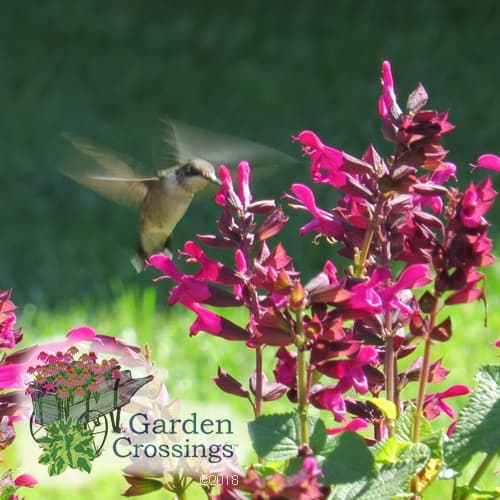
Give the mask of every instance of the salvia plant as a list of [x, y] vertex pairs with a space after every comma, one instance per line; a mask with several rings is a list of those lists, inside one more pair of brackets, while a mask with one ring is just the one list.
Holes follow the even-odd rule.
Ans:
[[[7, 368], [10, 363], [8, 354], [23, 338], [22, 332], [16, 325], [17, 318], [15, 305], [11, 300], [11, 290], [0, 290], [0, 367]], [[21, 412], [15, 390], [5, 390], [11, 388], [11, 385], [2, 374], [0, 378], [0, 452], [6, 448], [12, 445], [16, 436], [14, 428], [14, 423], [21, 418]], [[0, 474], [0, 500], [18, 500], [17, 491], [23, 487], [34, 487], [38, 482], [35, 477], [27, 473], [19, 473], [10, 469], [1, 469]], [[4, 461], [1, 453], [0, 453], [0, 463]]]
[[[447, 401], [472, 391], [466, 385], [454, 385], [435, 393], [431, 384], [445, 380], [449, 372], [433, 354], [433, 345], [451, 340], [454, 328], [448, 311], [452, 306], [486, 300], [482, 268], [495, 262], [486, 216], [496, 197], [490, 178], [471, 184], [462, 192], [457, 186], [458, 169], [442, 145], [442, 136], [454, 129], [446, 113], [426, 108], [428, 96], [421, 84], [410, 94], [404, 112], [398, 103], [389, 61], [382, 64], [382, 94], [378, 103], [383, 135], [393, 146], [392, 154], [384, 158], [371, 144], [360, 159], [324, 143], [316, 133], [305, 129], [294, 138], [310, 161], [311, 181], [328, 185], [339, 194], [337, 205], [327, 210], [317, 205], [312, 188], [304, 184], [293, 184], [285, 196], [291, 209], [308, 211], [311, 220], [300, 229], [301, 236], [312, 233], [315, 239], [323, 238], [351, 264], [339, 271], [333, 261], [328, 259], [315, 277], [305, 283], [282, 242], [273, 245], [268, 241], [279, 234], [288, 218], [273, 200], [255, 201], [250, 188], [250, 166], [240, 162], [236, 187], [226, 167], [219, 168], [222, 186], [215, 199], [222, 209], [218, 222], [218, 235], [198, 235], [199, 243], [187, 241], [179, 256], [198, 267], [191, 275], [181, 272], [171, 258], [154, 254], [148, 262], [176, 284], [169, 295], [169, 305], [179, 303], [197, 315], [190, 328], [190, 336], [205, 332], [229, 341], [241, 342], [253, 358], [255, 367], [248, 386], [220, 367], [214, 382], [226, 393], [249, 400], [254, 418], [248, 428], [259, 462], [240, 472], [238, 484], [224, 483], [219, 493], [207, 492], [211, 499], [295, 499], [420, 497], [434, 478], [454, 479], [453, 498], [466, 498], [473, 493], [493, 498], [499, 492], [479, 492], [477, 482], [500, 451], [499, 366], [485, 366], [477, 376], [477, 388], [459, 418]], [[286, 396], [295, 408], [289, 413], [263, 412], [263, 405]], [[460, 475], [471, 457], [481, 451], [485, 458], [469, 483]], [[248, 323], [240, 327], [219, 311], [237, 306], [248, 312]], [[263, 350], [276, 348], [276, 362], [272, 380], [263, 371]], [[489, 154], [481, 156], [475, 166], [500, 171], [500, 157]], [[431, 421], [443, 413], [452, 419], [447, 430], [435, 429]], [[217, 259], [222, 252], [232, 252], [232, 266]]]

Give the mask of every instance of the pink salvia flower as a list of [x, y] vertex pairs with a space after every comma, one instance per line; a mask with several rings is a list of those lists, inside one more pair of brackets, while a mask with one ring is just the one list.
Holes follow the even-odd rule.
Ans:
[[357, 392], [361, 394], [368, 392], [368, 380], [362, 366], [378, 362], [378, 355], [376, 349], [371, 346], [365, 346], [360, 349], [353, 359], [343, 360], [329, 360], [319, 364], [317, 368], [319, 372], [334, 378], [338, 378], [346, 387], [354, 387]]
[[[146, 267], [152, 266], [156, 268], [163, 273], [165, 277], [171, 278], [177, 281], [181, 279], [182, 275], [178, 270], [173, 262], [171, 258], [163, 254], [153, 254], [146, 262]], [[160, 277], [156, 279], [161, 279], [164, 277]]]
[[292, 191], [295, 196], [287, 195], [287, 197], [300, 203], [300, 205], [293, 205], [294, 208], [298, 208], [305, 209], [313, 215], [313, 220], [300, 228], [300, 234], [303, 235], [311, 231], [316, 231], [323, 235], [335, 238], [341, 238], [344, 233], [342, 223], [331, 213], [319, 208], [316, 204], [314, 195], [310, 188], [301, 184], [293, 184], [291, 187]]
[[473, 165], [473, 168], [478, 168], [476, 167], [484, 168], [496, 171], [500, 171], [500, 156], [492, 154], [484, 154], [478, 158], [476, 165]]
[[345, 401], [343, 397], [343, 393], [346, 389], [339, 384], [336, 386], [328, 386], [312, 387], [309, 394], [309, 400], [316, 408], [329, 410], [337, 421], [345, 421], [346, 409]]
[[238, 171], [238, 195], [245, 210], [252, 202], [252, 195], [249, 187], [250, 169], [248, 162], [243, 161], [239, 163], [237, 171]]
[[345, 425], [340, 427], [328, 429], [327, 432], [328, 435], [335, 435], [343, 432], [348, 431], [356, 432], [362, 430], [367, 429], [369, 426], [368, 422], [362, 418], [357, 417], [351, 420]]
[[[212, 259], [207, 256], [201, 247], [192, 241], [187, 241], [184, 246], [184, 250], [180, 252], [180, 255], [186, 257], [186, 261], [190, 263], [197, 263], [201, 266], [199, 271], [194, 274], [196, 278], [231, 285], [229, 284], [239, 283], [239, 278], [235, 276], [236, 273], [228, 267], [219, 262]], [[175, 277], [172, 274], [168, 276], [177, 281], [182, 280], [178, 273]]]
[[210, 310], [203, 307], [200, 304], [193, 302], [182, 301], [183, 305], [197, 314], [197, 318], [191, 326], [189, 331], [191, 336], [196, 335], [201, 331], [230, 340], [239, 340], [248, 341], [251, 336], [249, 332], [240, 327]]
[[492, 187], [491, 179], [488, 178], [476, 186], [473, 182], [470, 184], [464, 193], [461, 206], [459, 212], [459, 218], [466, 228], [474, 228], [483, 222], [483, 215], [487, 213], [492, 206], [496, 195], [497, 194]]
[[464, 395], [470, 393], [470, 388], [464, 385], [455, 385], [444, 391], [438, 393], [428, 394], [425, 398], [423, 414], [429, 420], [436, 418], [442, 413], [444, 413], [454, 420], [455, 418], [455, 412], [444, 400], [448, 398]]
[[229, 170], [223, 165], [221, 165], [219, 171], [219, 176], [221, 180], [222, 186], [217, 193], [215, 200], [218, 205], [225, 206], [226, 204], [226, 196], [229, 192], [234, 191], [232, 178]]
[[340, 170], [344, 163], [344, 159], [343, 152], [339, 150], [324, 144], [314, 132], [307, 130], [299, 133], [294, 139], [299, 141], [302, 144], [304, 153], [310, 156], [311, 160], [311, 175], [315, 183], [328, 183], [334, 187], [341, 187], [345, 185], [346, 181], [346, 174]]
[[290, 388], [295, 388], [296, 384], [296, 378], [297, 356], [296, 352], [292, 352], [281, 346], [276, 353], [278, 360], [277, 364], [273, 371], [276, 381]]
[[38, 485], [38, 480], [33, 476], [29, 474], [25, 473], [18, 476], [17, 477], [14, 481], [15, 486], [34, 487], [37, 483]]
[[382, 66], [382, 75], [381, 79], [383, 92], [379, 100], [378, 106], [379, 114], [383, 120], [393, 117], [392, 116], [394, 110], [398, 116], [403, 114], [397, 103], [393, 79], [390, 62], [388, 61], [383, 61]]

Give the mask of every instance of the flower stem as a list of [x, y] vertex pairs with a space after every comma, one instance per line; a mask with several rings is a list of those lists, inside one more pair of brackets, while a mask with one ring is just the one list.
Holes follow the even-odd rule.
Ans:
[[297, 379], [298, 401], [298, 413], [300, 422], [301, 444], [307, 444], [309, 439], [308, 433], [307, 418], [308, 404], [307, 400], [308, 388], [308, 375], [306, 357], [306, 352], [303, 347], [306, 341], [302, 321], [303, 310], [299, 309], [296, 314], [297, 336], [295, 342], [298, 348], [297, 363]]
[[[431, 355], [432, 341], [427, 333], [425, 341], [424, 353], [422, 366], [419, 379], [419, 386], [417, 400], [414, 423], [413, 422], [412, 439], [416, 444], [420, 438], [420, 429], [423, 413], [423, 409], [427, 386], [427, 383], [431, 361]], [[434, 324], [434, 321], [430, 322]]]
[[384, 201], [384, 196], [379, 196], [374, 212], [371, 219], [369, 223], [368, 229], [365, 233], [355, 272], [355, 277], [360, 277], [362, 276], [369, 253], [372, 241], [375, 234], [379, 227], [379, 219], [382, 209]]
[[176, 494], [177, 500], [188, 500], [187, 493], [187, 487], [189, 486], [186, 481], [186, 478], [176, 475], [172, 478], [171, 482], [166, 489]]
[[430, 314], [430, 318], [428, 330], [425, 336], [425, 345], [422, 365], [419, 378], [419, 384], [415, 416], [413, 427], [412, 436], [413, 442], [418, 443], [420, 436], [420, 426], [423, 414], [423, 410], [429, 374], [431, 362], [431, 351], [433, 342], [430, 335], [433, 330], [436, 323], [437, 316], [439, 309], [439, 294], [436, 293], [434, 307]]
[[[386, 338], [384, 361], [385, 383], [387, 400], [395, 402], [395, 375], [394, 352], [394, 340], [392, 334], [389, 334]], [[394, 427], [394, 421], [391, 419], [387, 419], [387, 425], [389, 437], [393, 437]]]
[[[493, 461], [497, 458], [495, 453], [492, 453], [485, 456], [485, 457], [470, 480], [468, 485], [471, 489], [474, 488]], [[469, 495], [468, 491], [461, 496], [459, 500], [466, 500]]]
[[307, 378], [306, 355], [305, 351], [303, 349], [299, 349], [297, 362], [298, 376], [298, 401], [299, 405], [298, 410], [301, 428], [301, 444], [307, 444], [309, 440], [307, 422]]
[[256, 359], [255, 363], [256, 367], [256, 380], [255, 401], [254, 410], [255, 418], [261, 417], [262, 411], [262, 391], [263, 383], [262, 385], [263, 373], [263, 346], [259, 345], [256, 348]]

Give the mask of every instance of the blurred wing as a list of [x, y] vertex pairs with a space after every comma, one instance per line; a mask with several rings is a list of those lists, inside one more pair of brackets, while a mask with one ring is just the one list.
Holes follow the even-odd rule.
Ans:
[[96, 146], [86, 139], [65, 133], [63, 136], [79, 151], [94, 160], [94, 165], [86, 165], [82, 168], [73, 168], [69, 170], [63, 170], [62, 173], [77, 182], [118, 203], [129, 205], [137, 205], [141, 203], [147, 192], [146, 182], [156, 180], [156, 177], [137, 177], [134, 169], [131, 165], [135, 163], [109, 150]]
[[207, 131], [166, 118], [166, 132], [163, 138], [170, 154], [169, 159], [173, 154], [176, 164], [183, 163], [189, 159], [198, 158], [207, 160], [217, 168], [221, 163], [234, 168], [241, 161], [246, 159], [252, 166], [263, 167], [282, 165], [289, 165], [297, 162], [298, 160], [286, 154], [269, 147], [249, 140], [233, 137], [219, 133]]

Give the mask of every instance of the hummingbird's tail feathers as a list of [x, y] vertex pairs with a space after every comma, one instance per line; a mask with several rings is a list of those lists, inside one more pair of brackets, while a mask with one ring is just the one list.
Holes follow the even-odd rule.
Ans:
[[132, 265], [138, 274], [144, 271], [145, 263], [144, 259], [138, 254], [134, 254], [131, 258], [130, 261]]
[[[130, 262], [138, 274], [144, 271], [147, 258], [144, 254], [143, 248], [139, 248], [139, 251], [131, 257]], [[173, 254], [170, 248], [167, 247], [167, 245], [171, 248], [171, 235], [167, 239], [166, 245], [162, 253], [166, 255], [167, 257], [172, 258]]]

